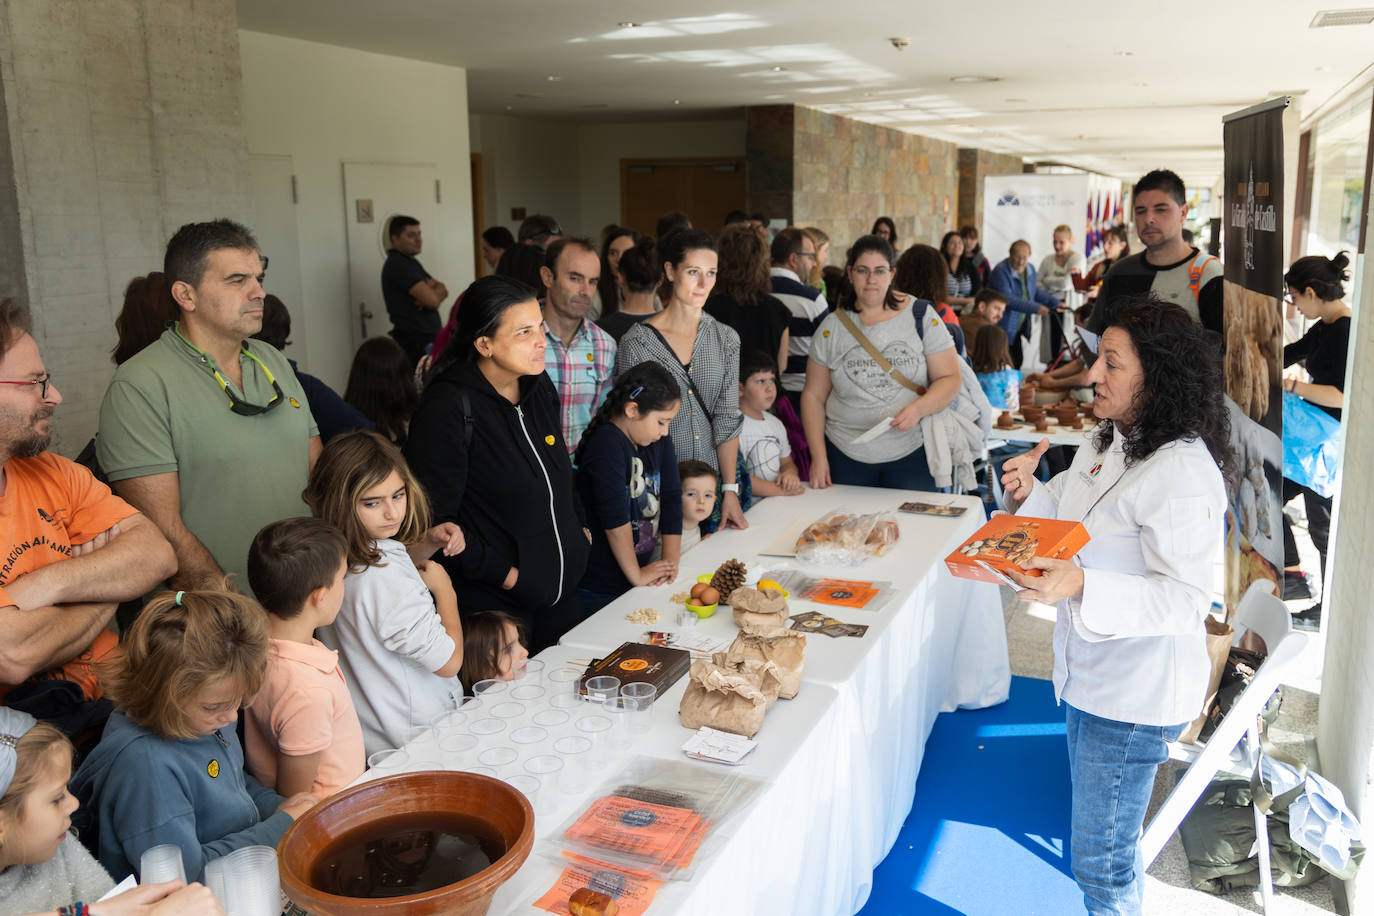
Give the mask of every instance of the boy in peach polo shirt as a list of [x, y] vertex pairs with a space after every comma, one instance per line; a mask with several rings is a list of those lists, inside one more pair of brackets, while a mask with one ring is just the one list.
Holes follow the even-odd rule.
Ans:
[[323, 800], [349, 784], [365, 771], [365, 754], [361, 727], [335, 652], [312, 637], [315, 628], [333, 623], [344, 598], [343, 580], [346, 570], [346, 545], [342, 535], [324, 520], [301, 517], [282, 520], [264, 527], [253, 539], [247, 566], [250, 587], [268, 613], [272, 649], [263, 683], [245, 718], [247, 768], [263, 784], [283, 793], [310, 792]]

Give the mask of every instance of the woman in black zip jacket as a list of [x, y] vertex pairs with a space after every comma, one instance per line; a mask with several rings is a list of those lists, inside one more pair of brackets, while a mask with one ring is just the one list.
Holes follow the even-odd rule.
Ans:
[[505, 610], [525, 622], [532, 654], [558, 641], [559, 637], [583, 618], [577, 590], [588, 557], [590, 540], [561, 431], [558, 392], [544, 371], [545, 333], [534, 289], [507, 277], [491, 276], [475, 281], [464, 294], [454, 336], [412, 419], [404, 452], [410, 467], [429, 495], [436, 521], [454, 521], [462, 528], [467, 547], [457, 556], [440, 559], [450, 573], [462, 611]]

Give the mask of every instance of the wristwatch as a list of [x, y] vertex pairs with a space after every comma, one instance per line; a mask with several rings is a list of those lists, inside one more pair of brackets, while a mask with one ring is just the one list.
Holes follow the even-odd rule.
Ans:
[[728, 483], [722, 484], [721, 488], [722, 492], [731, 493], [738, 495], [740, 488], [738, 483]]

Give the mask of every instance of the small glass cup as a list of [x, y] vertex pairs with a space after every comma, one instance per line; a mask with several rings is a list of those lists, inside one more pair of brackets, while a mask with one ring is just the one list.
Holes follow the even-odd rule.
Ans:
[[501, 746], [486, 749], [478, 754], [477, 761], [479, 765], [491, 768], [498, 773], [515, 762], [518, 757], [518, 752], [513, 748]]
[[367, 760], [369, 770], [374, 770], [382, 774], [398, 773], [410, 763], [410, 755], [403, 749], [386, 749], [373, 753]]
[[509, 691], [509, 695], [514, 701], [529, 702], [540, 701], [546, 696], [546, 689], [538, 683], [530, 683], [520, 682]]
[[551, 690], [556, 691], [576, 692], [578, 683], [584, 673], [583, 669], [570, 666], [566, 666], [551, 669], [547, 671], [546, 678]]
[[620, 688], [620, 680], [612, 676], [599, 676], [586, 680], [586, 695], [588, 700], [599, 703], [604, 702], [617, 696]]
[[478, 743], [478, 738], [468, 733], [460, 733], [446, 736], [440, 740], [439, 745], [441, 757], [448, 769], [461, 769], [464, 765], [472, 762]]
[[510, 739], [522, 753], [526, 751], [532, 746], [545, 742], [549, 736], [547, 730], [538, 726], [531, 725], [515, 729], [510, 735]]
[[509, 682], [498, 679], [485, 679], [475, 683], [472, 688], [474, 697], [482, 699], [489, 699], [498, 697], [506, 693], [509, 688]]
[[586, 791], [590, 783], [591, 777], [589, 759], [593, 743], [587, 738], [579, 735], [564, 737], [555, 742], [554, 750], [563, 763], [559, 781], [560, 791], [566, 794], [576, 794]]
[[487, 717], [476, 721], [469, 728], [470, 733], [480, 738], [490, 737], [503, 732], [507, 726], [506, 720]]

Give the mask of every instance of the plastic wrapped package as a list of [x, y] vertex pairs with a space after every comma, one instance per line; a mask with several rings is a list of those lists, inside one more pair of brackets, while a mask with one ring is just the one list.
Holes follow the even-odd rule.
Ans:
[[898, 540], [900, 532], [894, 512], [858, 514], [837, 510], [828, 513], [807, 527], [798, 538], [795, 547], [797, 561], [814, 564], [858, 566], [871, 557], [883, 555]]

